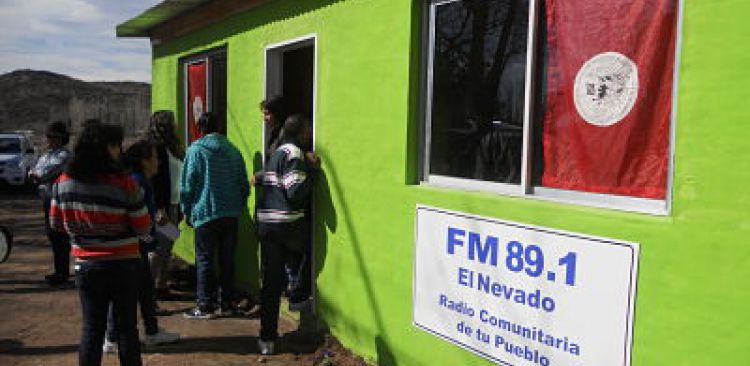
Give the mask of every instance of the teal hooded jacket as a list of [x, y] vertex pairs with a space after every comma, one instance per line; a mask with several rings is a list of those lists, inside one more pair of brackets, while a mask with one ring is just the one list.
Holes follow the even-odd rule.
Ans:
[[220, 134], [214, 133], [203, 137], [192, 143], [187, 150], [181, 177], [180, 192], [180, 206], [188, 221], [192, 226], [197, 227], [219, 218], [230, 217], [239, 217], [246, 208], [246, 203], [250, 188], [244, 160], [238, 149], [228, 141], [226, 137]]

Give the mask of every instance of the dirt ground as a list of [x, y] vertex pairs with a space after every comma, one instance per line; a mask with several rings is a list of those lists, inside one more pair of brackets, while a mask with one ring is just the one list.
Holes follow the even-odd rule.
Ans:
[[[49, 286], [42, 280], [51, 270], [52, 254], [43, 229], [43, 218], [36, 197], [32, 194], [6, 188], [0, 188], [0, 224], [9, 228], [14, 236], [14, 248], [7, 262], [0, 264], [0, 366], [32, 366], [44, 365], [59, 366], [76, 365], [81, 323], [80, 304], [73, 284], [55, 288]], [[279, 329], [284, 335], [277, 345], [277, 355], [261, 357], [256, 346], [260, 320], [243, 317], [225, 318], [210, 320], [187, 320], [180, 313], [195, 304], [186, 298], [185, 301], [161, 301], [160, 305], [174, 314], [159, 318], [160, 327], [181, 333], [182, 339], [177, 343], [142, 350], [144, 365], [206, 366], [263, 365], [313, 366], [318, 365], [367, 365], [363, 361], [342, 348], [334, 338], [320, 335], [299, 337], [294, 321], [282, 318]], [[105, 355], [103, 365], [119, 365], [116, 355]]]

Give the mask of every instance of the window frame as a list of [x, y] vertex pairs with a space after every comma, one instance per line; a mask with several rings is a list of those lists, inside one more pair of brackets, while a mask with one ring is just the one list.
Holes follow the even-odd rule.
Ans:
[[521, 184], [512, 184], [430, 174], [430, 163], [432, 139], [433, 88], [435, 55], [436, 10], [439, 6], [465, 0], [425, 0], [423, 4], [422, 61], [422, 84], [420, 141], [419, 182], [423, 185], [453, 190], [486, 192], [506, 196], [573, 205], [661, 216], [672, 215], [674, 179], [676, 125], [678, 106], [679, 72], [683, 42], [684, 0], [676, 0], [678, 8], [673, 70], [672, 101], [670, 121], [666, 199], [654, 199], [551, 188], [533, 185], [533, 157], [534, 115], [537, 110], [537, 101], [535, 97], [539, 83], [538, 61], [539, 29], [541, 5], [543, 0], [529, 0], [529, 12], [524, 100], [523, 132], [522, 139]]
[[[312, 46], [313, 48], [313, 70], [312, 117], [311, 123], [315, 127], [317, 112], [318, 88], [318, 67], [319, 40], [317, 33], [312, 33], [266, 45], [264, 49], [264, 100], [276, 94], [283, 94], [278, 92], [283, 88], [283, 71], [278, 68], [283, 68], [283, 56], [284, 52], [291, 51]], [[262, 135], [261, 139], [264, 147], [266, 146], [266, 126], [263, 122], [261, 131]], [[312, 146], [314, 152], [317, 138], [316, 128], [313, 128], [312, 135]], [[261, 151], [264, 162], [265, 160], [265, 148]]]
[[[189, 106], [188, 97], [189, 92], [188, 87], [188, 69], [190, 65], [206, 62], [206, 99], [207, 112], [213, 112], [214, 107], [213, 100], [213, 64], [215, 59], [223, 56], [228, 61], [228, 48], [227, 44], [201, 51], [179, 58], [178, 63], [179, 67], [181, 96], [183, 105], [180, 112], [183, 115], [178, 117], [185, 122], [182, 133], [186, 147], [188, 144], [189, 136], [187, 119], [189, 114], [188, 110]], [[223, 123], [228, 124], [225, 120]]]

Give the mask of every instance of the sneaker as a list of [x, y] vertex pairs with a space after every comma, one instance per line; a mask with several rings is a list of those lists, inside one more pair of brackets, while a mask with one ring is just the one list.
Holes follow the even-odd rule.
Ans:
[[289, 307], [288, 305], [289, 311], [293, 311], [298, 312], [308, 309], [311, 304], [311, 298], [307, 298], [301, 301], [294, 302], [290, 298]]
[[250, 318], [260, 318], [261, 310], [261, 306], [258, 304], [256, 304], [249, 310], [244, 315]]
[[142, 343], [147, 346], [152, 346], [177, 342], [180, 338], [180, 334], [178, 333], [164, 331], [163, 329], [159, 329], [158, 332], [152, 335], [146, 335]]
[[215, 315], [212, 311], [207, 311], [207, 309], [203, 309], [200, 307], [196, 307], [194, 308], [189, 310], [183, 313], [184, 317], [190, 319], [212, 319], [216, 316]]
[[248, 311], [254, 307], [255, 303], [255, 301], [248, 296], [249, 297], [244, 297], [235, 303], [235, 309], [239, 312], [243, 313]]
[[261, 354], [262, 355], [272, 355], [274, 352], [274, 343], [275, 342], [271, 341], [266, 342], [259, 339], [258, 342], [258, 347]]
[[118, 346], [116, 342], [113, 342], [105, 339], [103, 344], [102, 349], [104, 353], [109, 353], [113, 354], [118, 352]]

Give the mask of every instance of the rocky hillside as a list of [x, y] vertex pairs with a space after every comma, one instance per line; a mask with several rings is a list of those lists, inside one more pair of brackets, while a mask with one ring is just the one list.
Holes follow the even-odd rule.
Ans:
[[37, 136], [41, 136], [44, 128], [49, 122], [59, 120], [68, 121], [72, 130], [76, 133], [84, 121], [90, 118], [98, 118], [103, 121], [122, 125], [128, 135], [132, 135], [146, 128], [150, 111], [150, 84], [133, 82], [86, 82], [62, 75], [44, 71], [20, 70], [0, 75], [0, 131], [15, 130], [33, 130]]

